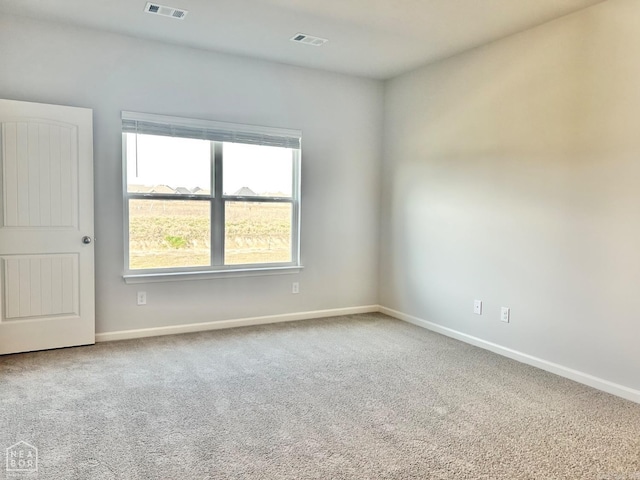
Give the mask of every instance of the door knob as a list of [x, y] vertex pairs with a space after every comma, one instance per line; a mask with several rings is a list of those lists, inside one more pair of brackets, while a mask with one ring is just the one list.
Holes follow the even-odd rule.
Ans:
[[83, 236], [82, 239], [82, 243], [85, 244], [90, 244], [92, 240], [90, 236]]

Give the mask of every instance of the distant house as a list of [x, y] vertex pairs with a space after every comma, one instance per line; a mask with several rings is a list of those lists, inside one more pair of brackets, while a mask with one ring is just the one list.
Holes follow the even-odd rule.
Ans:
[[[136, 184], [129, 184], [127, 187], [129, 193], [138, 193], [145, 194], [149, 193], [166, 194], [191, 195], [197, 194], [202, 195], [209, 195], [211, 190], [204, 189], [197, 187], [191, 189], [184, 187], [176, 187], [175, 189], [167, 185], [159, 185], [151, 186]], [[253, 193], [243, 195], [255, 195], [255, 193]], [[252, 190], [246, 189], [250, 192]]]
[[134, 184], [130, 184], [127, 186], [128, 192], [133, 193], [150, 193], [153, 187], [142, 185]]
[[249, 188], [244, 186], [232, 194], [238, 196], [257, 196], [257, 194]]
[[170, 194], [175, 194], [176, 192], [174, 189], [166, 185], [157, 185], [153, 187], [149, 193]]
[[212, 192], [208, 189], [203, 189], [199, 187], [196, 187], [190, 190], [192, 194], [203, 195], [210, 195], [211, 193]]

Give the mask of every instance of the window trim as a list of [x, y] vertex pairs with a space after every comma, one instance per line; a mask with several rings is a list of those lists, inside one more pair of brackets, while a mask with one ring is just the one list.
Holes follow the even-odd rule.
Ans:
[[[300, 226], [301, 204], [300, 194], [301, 172], [301, 131], [297, 130], [255, 126], [122, 111], [122, 153], [124, 264], [123, 277], [126, 283], [141, 283], [180, 280], [192, 280], [210, 278], [298, 273], [302, 268], [300, 254]], [[130, 269], [129, 216], [129, 202], [132, 198], [146, 200], [152, 199], [176, 201], [185, 200], [207, 201], [210, 205], [211, 233], [211, 265], [190, 267], [179, 267], [144, 269]], [[145, 122], [171, 130], [175, 128], [185, 128], [190, 135], [203, 135], [211, 144], [211, 193], [207, 195], [178, 195], [151, 193], [128, 193], [127, 133], [155, 134], [131, 129], [132, 122]], [[225, 204], [229, 201], [256, 203], [291, 203], [291, 262], [240, 264], [224, 265], [225, 244]], [[228, 134], [230, 138], [241, 137], [244, 141], [237, 142], [268, 146], [284, 146], [293, 150], [292, 185], [291, 197], [248, 197], [223, 194], [222, 183], [222, 149], [224, 140], [213, 140], [211, 136]], [[267, 136], [270, 142], [278, 142], [280, 137], [286, 145], [264, 144], [259, 143], [262, 135]], [[161, 135], [182, 138], [200, 138], [166, 133]], [[297, 142], [297, 147], [288, 146]], [[124, 128], [128, 122], [128, 131]], [[215, 218], [222, 219], [214, 222]]]
[[163, 273], [147, 273], [125, 274], [123, 278], [126, 284], [136, 284], [194, 280], [201, 280], [221, 278], [228, 278], [294, 274], [300, 273], [305, 267], [301, 265], [295, 266], [275, 266], [260, 268], [251, 268], [227, 270], [188, 271]]

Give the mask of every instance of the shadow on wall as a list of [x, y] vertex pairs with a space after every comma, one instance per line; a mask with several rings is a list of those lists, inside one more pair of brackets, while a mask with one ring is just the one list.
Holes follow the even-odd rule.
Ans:
[[[601, 22], [592, 14], [585, 13], [546, 25], [411, 73], [389, 83], [387, 100], [388, 154], [390, 205], [386, 229], [390, 266], [387, 278], [389, 307], [528, 353], [590, 372], [611, 372], [614, 365], [628, 365], [636, 349], [631, 344], [628, 329], [613, 331], [607, 326], [613, 314], [622, 319], [640, 303], [632, 293], [640, 283], [640, 255], [634, 245], [640, 244], [640, 226], [636, 220], [639, 197], [631, 179], [640, 177], [640, 166], [630, 156], [640, 145], [628, 127], [630, 111], [621, 112], [622, 92], [637, 92], [629, 80], [616, 77], [608, 84], [611, 71], [628, 71], [628, 57], [608, 58]], [[518, 316], [506, 331], [489, 316], [480, 320], [472, 315], [473, 298], [483, 298], [492, 309], [507, 304]], [[601, 352], [603, 343], [608, 345], [606, 365], [583, 352]], [[634, 67], [635, 81], [640, 80], [640, 68]]]

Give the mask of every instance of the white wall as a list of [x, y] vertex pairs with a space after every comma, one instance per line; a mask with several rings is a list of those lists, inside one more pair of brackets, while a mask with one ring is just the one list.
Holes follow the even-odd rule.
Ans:
[[[0, 98], [88, 107], [94, 109], [97, 332], [104, 332], [314, 310], [377, 304], [377, 272], [379, 217], [379, 183], [383, 96], [380, 82], [185, 48], [14, 17], [0, 16]], [[155, 113], [303, 130], [302, 259], [305, 268], [302, 274], [132, 285], [125, 285], [122, 279], [123, 247], [120, 110]], [[148, 291], [148, 306], [136, 307], [136, 290]], [[301, 294], [291, 295], [291, 281], [300, 281]]]
[[[640, 118], [640, 63], [638, 59], [640, 4], [637, 0], [611, 0], [580, 12], [402, 76], [386, 83], [381, 262], [381, 305], [549, 361], [632, 388], [640, 388]], [[500, 306], [511, 306], [512, 324], [499, 321]], [[483, 316], [472, 315], [473, 299], [484, 300]]]

